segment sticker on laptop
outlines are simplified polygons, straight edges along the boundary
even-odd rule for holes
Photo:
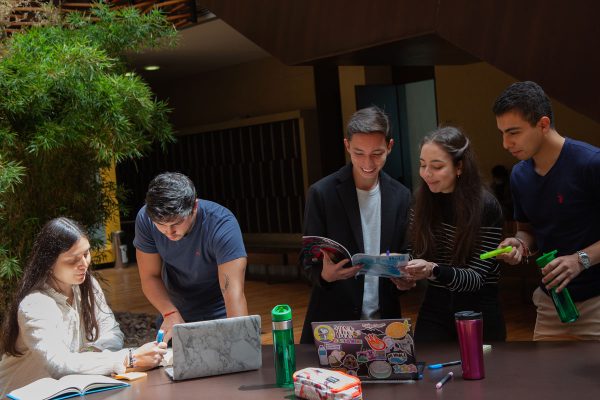
[[[409,319],[390,320],[313,322],[311,326],[321,365],[337,370],[343,370],[347,373],[358,376],[362,380],[396,380],[419,379],[419,375],[414,350],[414,341],[412,335],[412,325]]]

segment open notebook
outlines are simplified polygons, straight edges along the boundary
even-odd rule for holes
[[[42,378],[16,390],[7,395],[8,398],[15,400],[56,400],[85,395],[91,393],[121,388],[129,386],[129,384],[103,375],[66,375],[59,379],[47,378]]]

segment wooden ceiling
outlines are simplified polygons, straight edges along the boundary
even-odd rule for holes
[[[66,13],[78,11],[83,12],[89,11],[97,1],[78,0],[70,1],[64,1],[50,0],[44,1],[26,0],[20,1],[16,0],[11,3],[15,4],[4,26],[0,26],[3,32],[0,36],[6,35],[8,36],[25,28],[32,25],[39,24],[40,16],[44,11],[44,7],[51,3],[55,5],[61,13]],[[125,7],[135,7],[142,13],[147,13],[154,9],[159,9],[167,14],[167,19],[172,22],[175,27],[179,29],[185,28],[193,25],[197,22],[198,14],[196,10],[195,0],[104,0],[112,9],[117,9]],[[200,9],[200,13],[208,11]]]
[[[480,0],[313,0],[291,1],[256,0],[202,0],[202,4],[235,29],[284,63],[290,65],[367,65],[371,64],[400,66],[458,64],[482,60],[521,80],[533,80],[539,82],[549,94],[570,107],[600,122],[600,78],[600,54],[598,50],[600,2],[596,0],[581,0],[576,2],[540,0]]]

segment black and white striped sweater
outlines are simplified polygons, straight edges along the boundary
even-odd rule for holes
[[[453,265],[452,261],[454,237],[456,231],[455,220],[451,206],[451,194],[434,194],[435,198],[442,212],[442,224],[434,232],[436,245],[435,258],[428,261],[437,263],[440,267],[438,277],[430,279],[430,286],[445,288],[451,291],[460,292],[472,292],[480,290],[484,285],[497,284],[499,279],[499,265],[495,258],[484,260],[479,260],[479,254],[496,249],[502,238],[503,219],[500,205],[493,195],[484,189],[482,199],[484,203],[482,214],[482,225],[479,229],[479,236],[476,246],[464,265]]]

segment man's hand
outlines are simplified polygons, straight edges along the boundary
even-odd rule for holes
[[[178,311],[174,313],[169,315],[163,320],[160,329],[164,330],[164,337],[163,342],[167,343],[171,340],[172,336],[172,329],[174,325],[178,324],[185,323]]]
[[[521,262],[526,250],[523,246],[522,242],[517,239],[513,237],[504,239],[499,245],[498,248],[509,246],[513,246],[511,252],[499,254],[496,258],[505,262],[510,265],[517,265]]]
[[[543,268],[541,270],[544,276],[542,280],[548,290],[555,288],[557,293],[561,292],[568,284],[570,282],[583,271],[583,267],[579,262],[577,254],[571,254],[573,255],[563,256],[556,258],[550,262]]]
[[[343,267],[351,261],[349,259],[345,259],[336,264],[332,262],[331,258],[327,252],[321,249],[323,256],[323,267],[321,273],[321,278],[327,282],[333,282],[338,280],[347,279],[355,276],[359,271],[362,267],[362,265],[353,266],[346,268]]]

